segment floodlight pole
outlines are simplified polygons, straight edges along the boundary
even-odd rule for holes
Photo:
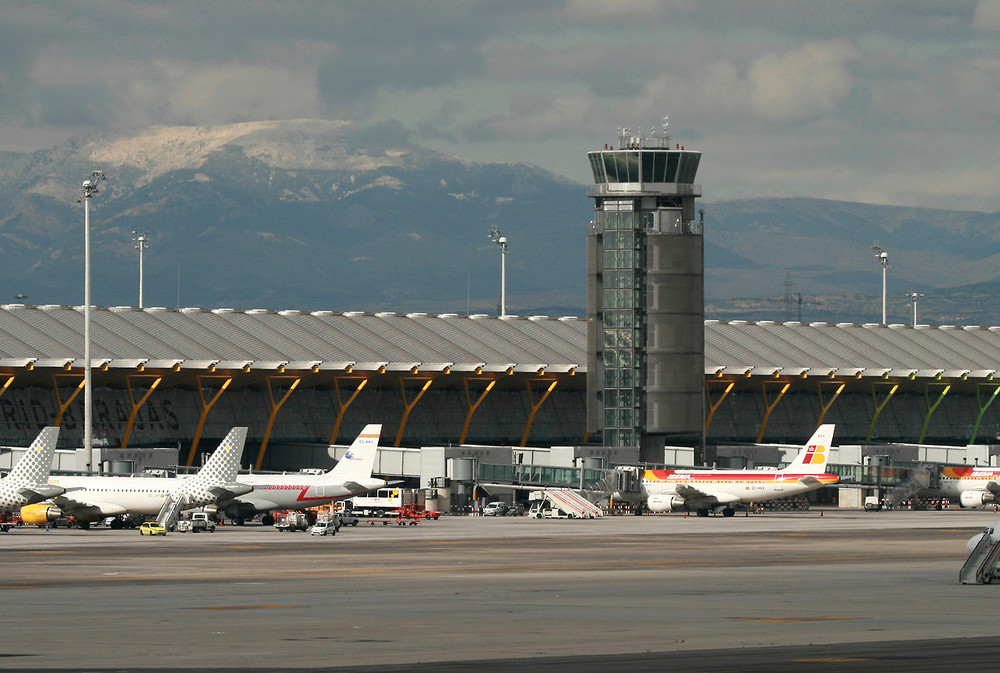
[[[507,244],[507,239],[502,235],[497,227],[493,227],[490,232],[489,236],[494,242],[498,244],[501,250],[501,294],[500,317],[506,317],[506,257],[509,251]]]
[[[916,327],[917,325],[917,302],[919,297],[923,296],[923,293],[911,292],[908,295],[912,302],[913,308],[913,326]]]
[[[136,249],[139,251],[139,285],[138,308],[142,309],[144,305],[143,302],[143,279],[144,275],[143,270],[143,253],[145,248],[148,247],[148,240],[145,232],[138,232],[133,230],[132,233]]]
[[[83,183],[82,187],[84,196],[85,216],[85,239],[84,336],[84,448],[86,456],[88,472],[92,471],[94,466],[92,420],[93,395],[92,388],[91,327],[91,256],[89,211],[90,207],[90,200],[93,194],[98,192],[98,182],[106,179],[102,171],[93,171],[91,177]]]
[[[888,254],[878,244],[876,240],[872,247],[873,252],[882,265],[882,324],[887,325],[887,278]]]

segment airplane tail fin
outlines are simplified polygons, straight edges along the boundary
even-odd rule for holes
[[[330,471],[326,473],[324,481],[330,481],[341,482],[371,478],[380,438],[381,424],[368,424],[361,432],[338,463]]]
[[[200,482],[220,484],[227,484],[237,481],[237,477],[240,466],[248,429],[247,427],[233,427],[196,475],[191,479],[196,479]]]
[[[47,426],[42,430],[7,476],[11,483],[27,486],[42,484],[48,481],[60,428],[56,426]]]
[[[804,474],[820,474],[825,472],[829,456],[829,452],[832,442],[835,424],[824,424],[819,427],[785,470],[787,472],[792,472]]]

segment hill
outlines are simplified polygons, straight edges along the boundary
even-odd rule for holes
[[[36,304],[82,304],[83,218],[79,185],[97,167],[109,177],[105,188],[92,200],[93,296],[96,305],[136,305],[139,263],[131,232],[146,232],[145,306],[163,306],[496,313],[499,300],[500,252],[486,235],[496,225],[508,239],[508,311],[517,314],[582,315],[585,309],[585,233],[594,207],[582,186],[528,164],[473,163],[422,148],[395,124],[361,128],[347,122],[302,120],[291,122],[256,122],[213,127],[155,127],[124,135],[76,138],[58,147],[30,154],[0,153],[0,247],[6,263],[0,270],[0,291]],[[997,323],[1000,303],[993,299],[1000,277],[1000,214],[893,207],[803,198],[706,202],[706,299],[709,318],[802,319],[871,322],[880,319],[881,267],[870,250],[875,239],[889,254],[890,322],[909,322],[912,310],[907,292],[920,291],[921,321]]]

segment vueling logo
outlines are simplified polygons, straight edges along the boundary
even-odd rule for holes
[[[824,463],[826,459],[825,452],[827,447],[820,445],[809,445],[803,461],[804,464]]]

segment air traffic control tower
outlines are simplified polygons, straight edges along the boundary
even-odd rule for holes
[[[694,181],[702,153],[671,144],[665,118],[662,134],[645,137],[626,128],[619,129],[619,147],[587,152],[595,179],[587,194],[595,200],[595,212],[587,245],[588,349],[587,425],[590,436],[602,435],[604,447],[638,447],[641,461],[663,462],[665,444],[702,447],[704,429],[704,312],[703,215],[696,220],[695,199],[701,196],[701,188]]]

